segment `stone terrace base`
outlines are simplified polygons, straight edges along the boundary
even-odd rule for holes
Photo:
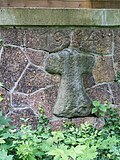
[[[32,124],[33,129],[37,123],[39,107],[43,107],[48,118],[54,129],[59,129],[60,125],[62,124],[63,118],[58,118],[53,115],[52,112],[57,97],[60,80],[60,75],[51,75],[45,71],[45,61],[47,56],[51,53],[61,51],[66,48],[74,48],[78,50],[78,52],[82,52],[87,55],[92,55],[95,59],[95,65],[90,73],[84,73],[83,77],[84,87],[85,91],[91,100],[99,100],[103,103],[107,100],[112,104],[118,107],[120,106],[120,87],[115,81],[117,74],[120,70],[120,27],[113,28],[81,27],[26,27],[28,28],[22,27],[5,27],[7,28],[0,27],[0,38],[3,42],[0,47],[0,82],[3,82],[5,89],[0,89],[0,94],[4,95],[4,101],[0,103],[0,108],[8,117],[12,118],[12,124],[19,127],[21,123],[20,117],[29,118],[29,124]],[[89,121],[92,123],[94,122],[94,117],[87,117],[83,118],[74,118],[70,120],[66,119],[64,120],[74,122],[78,124],[82,122]]]

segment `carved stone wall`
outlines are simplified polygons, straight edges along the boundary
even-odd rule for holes
[[[56,53],[65,49],[70,48],[77,50],[77,52],[82,52],[83,55],[89,56],[93,56],[95,60],[95,63],[91,72],[86,72],[82,75],[82,79],[84,86],[84,90],[88,97],[92,100],[100,100],[103,104],[106,100],[115,106],[120,107],[120,87],[115,81],[117,74],[120,70],[120,29],[115,28],[111,29],[107,28],[96,28],[64,27],[65,28],[57,27],[46,27],[24,28],[12,28],[6,27],[8,28],[0,28],[0,38],[3,42],[0,47],[0,82],[3,82],[5,89],[0,89],[0,94],[4,95],[4,100],[0,104],[0,108],[8,117],[12,118],[12,123],[18,127],[20,126],[21,122],[20,117],[29,118],[29,123],[35,126],[37,123],[37,118],[39,107],[42,106],[45,108],[45,112],[50,121],[54,128],[54,129],[59,128],[63,121],[63,120],[70,121],[77,123],[83,122],[87,120],[91,122],[94,122],[94,117],[76,118],[69,119],[65,118],[59,118],[53,115],[53,108],[55,104],[57,98],[59,85],[60,85],[60,76],[55,74],[50,74],[46,72],[45,67],[45,62],[48,55],[52,53]]]

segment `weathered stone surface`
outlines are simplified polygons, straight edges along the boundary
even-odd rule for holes
[[[62,130],[62,128],[63,120],[61,119],[62,120],[58,120],[56,121],[50,122],[51,129],[54,130]]]
[[[39,8],[33,7],[27,8],[29,7],[24,8],[12,7],[3,7],[1,8],[0,17],[0,25],[4,26],[8,25],[15,26],[17,25],[22,26],[65,26],[78,26],[80,25],[85,27],[88,26],[113,26],[119,26],[120,22],[120,10],[118,9],[91,9],[93,10],[86,8],[88,9],[84,9],[78,8],[80,9],[68,8],[61,8],[63,9],[57,8],[52,9],[44,8]]]
[[[38,124],[38,118],[31,109],[27,108],[29,109],[14,109],[10,114],[9,112],[8,116],[11,120],[11,123],[10,124],[14,126],[15,126],[18,130],[23,123],[24,125],[24,123],[21,119],[21,118],[28,119],[27,123],[25,123],[31,125],[33,129],[35,129],[37,124]]]
[[[44,65],[44,63],[46,58],[49,54],[50,53],[40,50],[42,51],[35,51],[30,49],[26,49],[26,53],[30,61],[34,64],[44,68],[45,63]]]
[[[112,31],[108,29],[97,29],[93,28],[95,29],[76,29],[73,35],[72,40],[72,46],[75,47],[79,48],[81,51],[97,53],[104,54],[110,54],[112,51]]]
[[[9,112],[10,106],[10,96],[6,90],[1,88],[0,89],[0,96],[4,97],[3,98],[3,99],[0,103],[0,112],[1,110],[3,114],[7,114]]]
[[[1,57],[0,68],[0,72],[1,76],[0,77],[0,81],[4,84],[6,88],[11,89],[14,85],[14,84],[18,79],[26,66],[28,62],[24,54],[19,48],[13,47],[4,47],[3,53],[2,53]]]
[[[50,121],[49,125],[50,124],[51,125],[51,129],[54,130],[63,130],[64,129],[64,125],[65,123],[70,124],[72,123],[72,120],[65,118],[60,118],[54,121]]]
[[[93,76],[92,73],[87,72],[83,74],[83,83],[85,88],[89,88],[95,85],[95,81]]]
[[[99,117],[101,118],[95,118],[94,125],[95,128],[98,129],[98,130],[103,128],[105,124],[105,120],[104,117]]]
[[[103,10],[89,9],[75,9],[61,8],[63,9],[57,8],[59,9],[37,8],[32,7],[28,8],[29,7],[23,8],[17,8],[8,7],[4,8],[1,8],[0,17],[0,25],[4,25],[4,26],[8,25],[15,26],[17,25],[22,26],[62,26],[73,26],[73,25],[77,26],[81,25],[82,26],[87,25],[94,26],[92,25],[99,26],[105,26],[109,24],[109,23],[109,21],[105,22],[102,20],[106,18],[105,17]],[[116,23],[117,23],[117,27],[120,23],[119,22],[119,17],[115,24],[111,23],[110,24],[111,25],[116,25]],[[116,14],[116,10],[114,11],[112,10],[112,15],[115,11]],[[108,10],[108,14],[111,11],[111,10]]]
[[[90,117],[76,118],[69,119],[67,118],[61,118],[55,117],[55,119],[54,117],[52,121],[50,121],[50,124],[52,128],[52,130],[60,130],[64,129],[64,126],[65,124],[70,125],[75,125],[76,127],[80,127],[81,125],[82,124],[87,123],[93,125],[94,125],[95,121],[95,117]]]
[[[0,36],[0,56],[2,53],[3,41],[1,35]]]
[[[38,113],[40,107],[43,107],[45,111],[45,115],[46,114],[48,118],[51,118],[53,113],[52,114],[53,110],[53,107],[55,103],[57,97],[58,87],[59,86],[52,86],[54,87],[50,87],[45,89],[41,91],[39,91],[33,94],[29,97],[29,102],[33,110],[37,113]]]
[[[3,41],[4,44],[10,44],[19,46],[23,46],[24,44],[24,36],[25,34],[23,29],[21,29],[15,28],[17,29],[11,28],[0,28],[0,37]]]
[[[97,57],[97,59],[95,65],[93,69],[93,73],[95,80],[97,83],[106,82],[111,82],[115,80],[115,73],[114,71],[112,57],[110,56],[111,57],[107,56],[102,57],[104,56],[101,56]]]
[[[81,124],[87,123],[93,125],[95,120],[95,118],[93,117],[85,117],[83,118],[76,118],[72,119],[73,124],[74,124],[79,127],[80,127]]]
[[[120,22],[120,17],[119,19],[120,14],[120,10],[118,9],[107,9],[109,10],[105,9],[104,11],[106,16],[105,21],[106,26],[119,26]]]
[[[16,90],[20,92],[26,93],[28,94],[40,89],[40,88],[44,88],[48,86],[48,85],[52,85],[56,83],[58,83],[59,79],[58,81],[58,76],[57,78],[54,76],[52,76],[39,68],[36,67],[32,65],[30,65],[27,69],[22,78],[18,84],[17,88]]]
[[[46,67],[45,65],[46,71],[47,71],[52,74],[57,74],[61,75],[61,83],[59,88],[57,100],[54,107],[53,113],[58,116],[64,117],[68,117],[85,116],[89,115],[91,111],[91,102],[89,98],[87,96],[84,90],[82,78],[82,74],[86,72],[87,71],[91,71],[94,64],[94,58],[93,56],[89,56],[83,55],[84,54],[78,52],[74,49],[66,49],[62,51],[57,53],[50,54],[46,61]]]
[[[56,51],[58,50],[62,50],[64,48],[68,47],[70,43],[69,31],[66,29],[49,29],[51,28],[47,29],[42,28],[44,29],[37,28],[39,29],[32,29],[32,30],[30,29],[26,30],[26,47],[42,50],[46,50],[50,52]]]
[[[114,42],[115,40],[114,46],[115,44],[114,49],[114,57],[115,67],[116,71],[119,71],[120,69],[120,30],[118,29],[114,31],[114,36],[115,34],[114,40],[115,38]]]
[[[49,87],[45,89],[41,90],[29,95],[21,93],[15,92],[12,94],[12,107],[16,108],[20,109],[18,108],[23,108],[28,107],[32,108],[35,112],[37,115],[39,112],[39,108],[42,107],[43,107],[48,118],[51,118],[52,117],[53,107],[55,103],[57,96],[58,88],[57,84],[56,86]]]
[[[107,100],[107,101],[112,102],[112,100],[110,92],[107,84],[101,84],[103,85],[95,86],[94,87],[87,90],[87,93],[91,99],[92,100],[100,100],[102,104],[103,103]]]
[[[112,91],[114,103],[119,105],[120,103],[120,86],[116,83],[114,82],[110,84],[111,89]]]
[[[29,97],[30,99],[29,95],[25,95],[27,94],[13,92],[12,95],[12,107],[16,108],[20,108],[31,107],[32,104],[30,102]]]

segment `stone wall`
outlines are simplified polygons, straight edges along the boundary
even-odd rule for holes
[[[59,118],[53,115],[53,108],[58,94],[58,90],[60,82],[60,76],[47,73],[45,70],[45,61],[49,54],[58,52],[63,50],[67,48],[71,48],[75,49],[83,54],[88,55],[92,55],[95,59],[95,63],[92,72],[87,72],[82,75],[83,79],[84,87],[85,91],[91,100],[100,100],[103,104],[106,100],[115,106],[120,107],[120,89],[119,85],[115,81],[117,74],[120,69],[120,28],[116,28],[78,27],[53,27],[21,27],[23,28],[16,27],[12,27],[0,28],[0,38],[3,42],[0,48],[0,82],[3,82],[4,86],[4,89],[0,89],[0,94],[4,95],[4,101],[0,104],[0,108],[8,117],[12,118],[12,123],[18,127],[19,127],[21,122],[20,117],[29,118],[29,123],[35,126],[37,123],[37,119],[39,107],[44,107],[46,114],[54,128],[54,129],[59,128],[63,121],[63,120],[70,121],[77,123],[83,122],[87,120],[91,122],[94,122],[94,117],[89,116],[84,118],[73,118],[69,119],[65,118]]]

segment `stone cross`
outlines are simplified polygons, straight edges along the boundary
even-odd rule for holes
[[[61,80],[58,92],[58,96],[53,110],[53,114],[57,116],[64,117],[70,117],[68,118],[77,117],[87,116],[90,114],[91,110],[91,101],[87,95],[84,89],[83,80],[83,76],[82,78],[83,73],[84,73],[92,71],[93,66],[95,61],[93,56],[91,55],[87,55],[84,53],[80,53],[75,49],[63,49],[65,50],[59,52],[50,54],[47,58],[45,64],[45,68],[48,73],[53,74],[57,74],[61,76]]]

